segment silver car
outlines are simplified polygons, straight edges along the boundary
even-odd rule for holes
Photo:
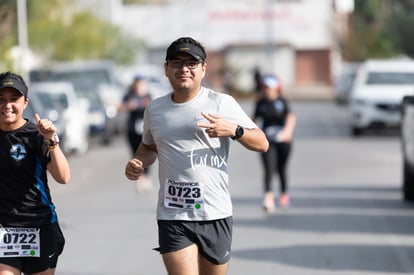
[[[89,125],[88,120],[87,103],[78,98],[71,83],[67,82],[35,82],[30,85],[30,91],[32,95],[45,100],[48,98],[53,102],[59,106],[60,112],[60,116],[64,129],[62,139],[63,140],[62,149],[66,152],[74,152],[78,154],[83,154],[88,151],[89,143]]]

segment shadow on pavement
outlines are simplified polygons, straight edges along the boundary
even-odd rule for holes
[[[287,209],[280,209],[273,215],[258,214],[257,210],[261,202],[257,197],[233,197],[235,212],[234,225],[237,230],[249,232],[263,232],[262,238],[267,240],[265,248],[258,247],[235,249],[232,253],[233,257],[256,261],[275,262],[308,269],[313,269],[343,271],[356,271],[360,272],[367,271],[383,273],[392,272],[413,274],[414,266],[411,262],[414,257],[414,248],[408,238],[414,236],[414,206],[403,201],[397,188],[369,186],[353,187],[339,187],[314,186],[310,187],[291,188],[291,206]],[[355,243],[355,236],[359,236],[360,241]]]
[[[398,265],[398,260],[395,256],[396,247],[384,245],[352,245],[339,243],[330,245],[304,245],[285,247],[241,250],[231,252],[234,257],[243,258],[260,262],[261,261],[277,262],[294,266],[303,267],[309,269],[319,269],[341,271],[352,271],[365,272],[370,271],[384,273],[402,273],[413,274],[414,268],[410,267],[406,270]],[[408,255],[409,259],[413,259],[414,255],[414,247],[411,246],[397,247],[403,254]],[[354,259],[351,263],[343,260],[350,258]]]

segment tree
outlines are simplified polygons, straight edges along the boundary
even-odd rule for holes
[[[17,36],[15,35],[16,9],[16,1],[12,0],[0,0],[0,42],[1,40],[0,47],[0,70],[5,70],[12,67],[12,63],[11,50],[12,46],[16,44]]]
[[[72,0],[49,0],[47,6],[41,1],[30,1],[30,9],[29,40],[32,48],[52,60],[59,61],[67,61],[79,59],[109,59],[121,64],[127,64],[134,61],[137,50],[143,47],[143,43],[129,37],[122,33],[120,29],[95,17],[91,13],[77,11],[74,6]]]
[[[27,1],[29,44],[30,49],[45,59],[52,62],[57,61],[69,61],[79,59],[108,59],[120,64],[128,64],[134,62],[137,52],[144,47],[144,43],[138,40],[132,38],[122,33],[120,29],[95,17],[89,13],[77,10],[75,5],[76,1],[72,0],[50,0],[46,1]],[[11,48],[17,44],[17,24],[16,15],[17,9],[15,0],[0,0],[0,44],[0,69],[12,68],[10,53]]]
[[[389,30],[389,35],[394,43],[396,48],[401,52],[413,58],[414,58],[414,18],[412,15],[414,11],[414,0],[401,0],[397,1],[392,1],[392,12],[388,20]]]
[[[393,43],[388,39],[385,26],[386,22],[385,18],[387,17],[386,12],[387,8],[383,1],[371,0],[366,0],[362,1],[355,1],[355,7],[354,12],[351,16],[350,21],[350,30],[347,36],[339,42],[345,60],[352,61],[361,61],[370,58],[376,58],[393,56],[396,52]]]
[[[398,55],[406,55],[414,57],[414,34],[412,31],[414,28],[414,19],[412,16],[414,9],[414,0],[385,0],[381,1],[373,0],[365,0],[363,1],[355,1],[355,8],[350,20],[350,30],[346,37],[340,39],[339,43],[344,59],[348,61],[362,61],[369,58],[381,58],[392,57]]]

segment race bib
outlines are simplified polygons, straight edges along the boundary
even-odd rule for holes
[[[164,202],[164,206],[168,208],[191,210],[191,209],[204,210],[204,195],[202,185],[198,182],[182,182],[166,179],[165,188]]]
[[[279,135],[280,131],[284,128],[281,126],[269,126],[264,129],[264,131],[269,141],[279,142],[280,140]]]
[[[135,121],[134,128],[136,133],[140,135],[142,135],[144,130],[144,120],[142,119],[138,119]]]
[[[0,257],[40,257],[40,229],[32,228],[22,228],[4,227],[0,227]]]

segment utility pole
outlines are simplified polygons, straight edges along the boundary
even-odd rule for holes
[[[28,76],[28,69],[24,66],[25,58],[27,58],[29,46],[28,48],[28,42],[27,19],[27,9],[26,0],[17,0],[17,8],[18,30],[18,62],[17,60],[18,66],[17,70],[21,72],[22,75],[26,80]]]
[[[272,0],[264,0],[266,1],[264,7],[265,7],[264,11],[265,21],[266,30],[265,33],[266,54],[268,58],[267,67],[267,72],[274,72],[275,64],[275,59],[274,61],[275,55],[274,53],[275,51],[274,26],[273,27],[274,21],[274,16]]]

